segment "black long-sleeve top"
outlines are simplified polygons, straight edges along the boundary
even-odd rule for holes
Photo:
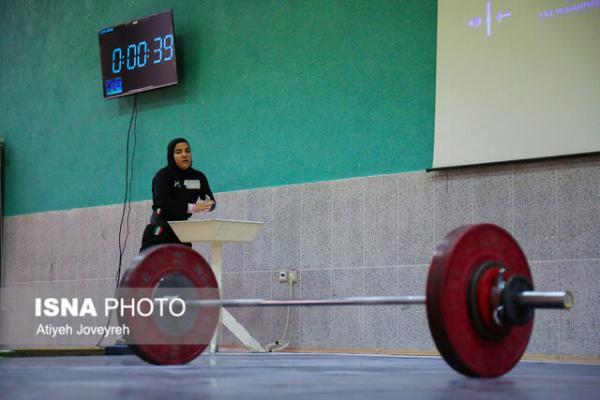
[[[158,171],[154,177],[152,183],[153,204],[152,208],[162,221],[183,220],[188,219],[191,215],[188,211],[188,204],[195,203],[199,200],[204,200],[208,195],[214,202],[214,197],[206,177],[202,172],[191,168],[184,170],[167,166]],[[215,208],[216,203],[212,206],[211,211]]]

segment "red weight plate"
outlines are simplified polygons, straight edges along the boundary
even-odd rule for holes
[[[498,340],[484,338],[475,328],[470,318],[468,302],[469,285],[474,274],[480,266],[489,261],[498,261],[506,267],[506,279],[515,274],[521,275],[533,282],[525,255],[513,237],[503,229],[493,224],[480,224],[460,227],[449,233],[444,240],[437,248],[433,258],[427,280],[426,301],[428,321],[436,346],[449,365],[462,374],[479,377],[498,377],[510,371],[520,359],[527,346],[533,326],[533,319],[523,326],[512,326],[506,335]]]
[[[187,246],[176,244],[167,244],[150,248],[135,258],[123,276],[120,285],[120,292],[127,304],[133,299],[153,298],[156,290],[163,278],[171,276],[183,277],[192,287],[183,288],[188,294],[191,289],[197,299],[219,299],[218,284],[210,266],[200,254]],[[219,319],[219,307],[189,307],[185,311],[192,313],[190,325],[185,330],[175,333],[166,331],[160,326],[155,318],[129,314],[119,315],[120,322],[129,327],[129,334],[125,337],[133,351],[141,358],[153,364],[184,364],[194,359],[206,348],[216,329]],[[149,307],[143,307],[145,313]]]

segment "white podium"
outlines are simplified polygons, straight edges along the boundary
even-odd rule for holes
[[[258,232],[263,226],[262,222],[228,220],[218,219],[210,219],[206,220],[174,221],[168,222],[181,242],[211,242],[211,266],[217,280],[221,294],[222,282],[221,278],[222,264],[222,250],[224,242],[250,242],[254,240]],[[227,310],[223,308],[220,317],[223,325],[251,351],[258,352],[265,352],[264,348],[249,333]],[[210,344],[209,351],[213,353],[218,352],[218,340],[221,322],[219,324]]]

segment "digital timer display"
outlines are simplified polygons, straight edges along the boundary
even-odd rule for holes
[[[100,53],[103,89],[104,98],[113,98],[171,85],[178,83],[176,60],[175,42],[172,11],[167,11],[116,26],[103,29],[99,32]]]

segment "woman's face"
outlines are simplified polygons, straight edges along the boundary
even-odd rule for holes
[[[192,160],[192,155],[191,150],[188,144],[184,142],[181,142],[176,145],[174,149],[174,155],[173,153],[174,160],[178,168],[185,170],[191,166]]]

